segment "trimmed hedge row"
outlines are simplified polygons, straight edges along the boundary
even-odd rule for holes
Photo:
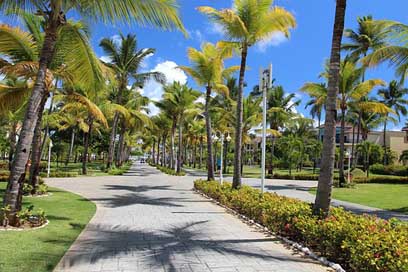
[[[370,172],[374,174],[385,175],[393,175],[407,177],[408,175],[408,166],[398,165],[389,165],[385,166],[381,164],[375,164],[371,166],[370,167]]]
[[[165,167],[161,167],[163,166],[156,165],[156,168],[162,172],[169,175],[178,176],[184,176],[187,174],[183,171],[182,171],[179,173],[178,174],[175,170]]]
[[[390,271],[399,272],[408,271],[408,225],[395,219],[389,221],[366,215],[362,216],[345,211],[341,208],[332,208],[330,216],[324,220],[312,214],[312,204],[271,193],[260,194],[260,191],[248,186],[244,186],[238,190],[232,190],[229,182],[221,185],[217,182],[209,182],[202,180],[198,180],[193,184],[196,189],[234,210],[267,227],[274,232],[306,245],[321,255],[342,265],[347,271],[378,272]]]
[[[318,180],[319,176],[318,174],[291,174],[293,175],[285,174],[281,174],[275,173],[272,175],[267,175],[267,178],[274,179],[279,179],[298,180]]]
[[[374,176],[370,177],[355,177],[353,178],[353,182],[358,183],[373,183],[392,184],[408,184],[408,177],[390,176]]]

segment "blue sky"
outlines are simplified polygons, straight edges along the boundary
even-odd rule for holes
[[[284,7],[295,15],[298,26],[293,30],[289,41],[278,35],[272,39],[250,49],[248,60],[249,69],[246,74],[246,81],[248,86],[245,93],[249,92],[258,81],[258,73],[260,65],[264,67],[273,62],[273,77],[277,79],[277,84],[283,85],[287,92],[295,93],[302,103],[297,110],[308,117],[308,110],[304,110],[304,104],[309,98],[297,90],[307,81],[318,81],[318,75],[322,70],[325,59],[329,56],[335,4],[335,0],[275,0],[275,4]],[[103,57],[104,53],[98,46],[100,40],[104,37],[113,37],[120,32],[124,34],[133,33],[137,35],[140,48],[151,47],[156,49],[156,54],[148,59],[144,65],[143,70],[159,70],[165,72],[171,80],[187,80],[189,84],[196,87],[193,81],[178,71],[171,68],[175,65],[189,65],[185,50],[189,47],[198,48],[203,41],[215,42],[223,38],[219,28],[210,23],[206,17],[198,12],[195,8],[202,5],[208,5],[218,8],[231,7],[231,0],[178,0],[181,7],[180,13],[185,26],[190,34],[190,38],[186,39],[180,32],[166,32],[151,28],[142,28],[135,25],[129,26],[121,24],[107,25],[100,23],[91,23],[92,44],[99,57]],[[349,0],[347,9],[346,28],[356,28],[356,17],[372,14],[375,19],[388,19],[395,20],[408,24],[408,16],[406,12],[408,5],[407,0]],[[386,65],[368,71],[368,77],[375,78],[380,78],[388,82],[394,78],[393,70]],[[160,95],[160,88],[157,84],[151,83],[144,90],[144,95],[157,99]],[[239,64],[239,57],[227,62],[228,65]],[[8,18],[0,17],[3,22],[7,22]],[[395,129],[399,128],[404,124],[401,122]]]

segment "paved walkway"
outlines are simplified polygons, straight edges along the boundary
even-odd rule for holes
[[[314,202],[315,196],[309,193],[310,188],[317,187],[317,181],[288,180],[276,179],[265,179],[265,191],[276,192],[277,194],[295,198],[308,202]],[[343,207],[347,210],[360,214],[372,214],[384,219],[389,219],[394,217],[404,221],[408,221],[408,214],[400,213],[362,205],[339,200],[333,199],[331,203],[334,206],[339,206]],[[260,188],[260,179],[250,178],[243,178],[243,183],[256,188]],[[206,173],[199,171],[186,169],[187,173],[191,176],[195,177],[200,176],[205,177]],[[226,180],[230,181],[232,180],[229,176]]]
[[[47,179],[49,185],[65,189],[82,195],[97,203],[97,213],[60,262],[55,271],[88,271],[214,271],[258,271],[303,272],[328,271],[328,268],[322,266],[309,259],[295,253],[273,237],[268,237],[256,231],[208,200],[191,191],[193,177],[176,177],[164,175],[153,168],[145,165],[135,165],[125,177],[101,177],[54,179]]]

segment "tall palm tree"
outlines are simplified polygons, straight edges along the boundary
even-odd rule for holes
[[[228,93],[228,87],[223,84],[223,79],[228,77],[232,73],[238,69],[238,67],[234,66],[227,68],[224,67],[224,60],[233,56],[231,48],[226,47],[222,47],[218,44],[204,43],[201,47],[201,51],[191,48],[188,49],[188,57],[192,65],[191,67],[181,66],[180,68],[190,75],[200,86],[204,86],[206,90],[205,97],[205,109],[204,111],[206,124],[207,142],[207,180],[214,180],[214,167],[212,159],[213,158],[212,145],[212,133],[210,111],[210,107],[211,95],[213,91],[224,93]]]
[[[236,0],[230,9],[217,10],[211,7],[204,6],[197,8],[202,12],[208,15],[211,20],[221,25],[224,29],[227,37],[229,41],[223,44],[235,45],[240,50],[241,60],[239,78],[237,101],[235,137],[233,188],[237,188],[241,186],[241,157],[242,135],[243,105],[243,91],[248,49],[260,41],[269,37],[274,33],[281,32],[289,37],[289,29],[294,28],[296,24],[295,19],[291,13],[280,7],[272,6],[274,0]]]
[[[348,38],[348,42],[342,45],[342,50],[347,51],[349,55],[351,61],[356,62],[367,56],[369,54],[374,52],[387,45],[387,36],[389,31],[384,23],[380,23],[372,19],[374,18],[370,15],[357,18],[358,27],[356,30],[350,29],[346,29],[344,35]],[[357,134],[357,143],[360,138],[361,123],[362,111],[358,109]],[[365,81],[365,73],[366,67],[362,66],[361,81]],[[362,102],[364,99],[362,97]],[[354,158],[354,152],[353,155]]]
[[[159,82],[164,83],[165,79],[163,74],[158,72],[139,73],[140,66],[144,59],[154,53],[155,49],[149,48],[137,49],[137,40],[135,35],[128,34],[126,37],[121,34],[121,40],[119,44],[115,42],[112,38],[104,38],[100,43],[100,45],[104,51],[110,58],[111,62],[105,64],[115,71],[118,83],[116,97],[116,104],[123,105],[127,102],[123,101],[130,91],[128,88],[130,77],[132,77],[143,86],[144,81],[150,78],[153,78]],[[111,167],[113,162],[115,141],[120,114],[116,113],[113,120],[108,153],[107,168]],[[120,154],[121,148],[119,143],[117,155],[117,164],[120,165]],[[125,129],[122,121],[122,129],[120,133],[123,143],[123,136]]]
[[[403,87],[401,84],[394,80],[389,83],[388,88],[381,89],[377,92],[382,98],[381,102],[388,106],[389,108],[393,109],[399,120],[401,115],[406,116],[408,113],[407,109],[408,103],[408,99],[404,98],[408,93],[408,89]],[[383,144],[384,152],[386,149],[386,132],[388,120],[388,113],[386,113],[384,122],[383,131]],[[388,164],[388,157],[386,151],[384,154],[384,165]]]
[[[278,132],[284,125],[289,118],[293,115],[296,108],[300,103],[300,100],[295,99],[295,93],[286,93],[282,86],[274,86],[268,90],[267,95],[267,103],[268,111],[267,118],[269,122],[271,131]],[[271,140],[272,141],[271,148],[271,155],[270,168],[267,173],[273,175],[273,167],[275,139],[276,138],[272,133]]]
[[[39,108],[42,99],[45,94],[45,84],[46,72],[55,56],[55,51],[60,31],[63,27],[67,25],[66,14],[71,11],[88,18],[95,20],[112,21],[120,19],[129,22],[131,18],[135,19],[138,23],[158,26],[162,28],[178,28],[184,30],[182,23],[178,17],[176,4],[174,0],[162,0],[142,1],[120,0],[116,1],[104,0],[79,1],[75,0],[60,1],[58,0],[40,1],[34,0],[6,0],[0,2],[0,10],[7,10],[9,14],[20,14],[24,12],[36,12],[44,17],[45,27],[45,34],[38,60],[38,70],[33,90],[29,100],[17,147],[17,152],[12,164],[9,183],[4,197],[3,206],[7,206],[11,209],[8,214],[8,218],[11,225],[17,224],[17,219],[16,214],[21,209],[22,191],[22,184],[24,180],[25,166],[28,160],[30,147],[32,143],[34,130],[37,123]],[[79,65],[78,69],[79,73],[83,69]],[[78,58],[73,51],[74,55],[72,59]]]
[[[343,35],[347,0],[336,0],[336,7],[332,41],[329,73],[328,92],[326,102],[326,110],[324,136],[323,142],[322,161],[317,191],[314,206],[314,214],[323,214],[323,217],[327,216],[329,212],[333,179],[335,154],[336,119],[337,111],[336,109],[337,97],[339,90],[339,76],[341,56],[340,55],[341,43]]]
[[[326,83],[317,83],[307,82],[302,86],[300,90],[308,94],[311,98],[306,104],[305,108],[309,107],[310,106],[311,107],[310,112],[310,113],[313,118],[317,117],[318,125],[317,123],[318,131],[317,138],[320,142],[321,140],[321,130],[320,130],[322,115],[324,108],[325,102],[327,95],[327,88]]]

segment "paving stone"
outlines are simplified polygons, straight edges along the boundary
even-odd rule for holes
[[[245,224],[222,208],[192,191],[193,182],[196,177],[189,176],[179,177],[165,175],[153,168],[145,165],[135,164],[126,176],[117,176],[52,179],[46,180],[50,186],[57,187],[80,194],[95,202],[97,206],[97,211],[95,216],[61,260],[55,271],[64,272],[104,272],[117,271],[121,272],[150,271],[165,272],[169,271],[206,272],[245,272],[261,271],[298,272],[319,272],[328,271],[328,268],[316,263],[310,259],[297,255],[272,237],[268,237]]]

